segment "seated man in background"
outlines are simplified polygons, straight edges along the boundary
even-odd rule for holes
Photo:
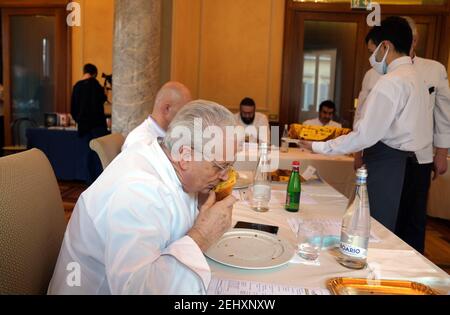
[[[179,82],[167,82],[159,91],[156,97],[152,113],[144,122],[129,133],[122,147],[122,151],[123,151],[135,143],[140,142],[150,142],[158,137],[164,137],[170,123],[180,109],[191,100],[191,94],[188,88]]]
[[[336,106],[335,105],[332,101],[328,100],[321,103],[319,109],[319,118],[308,120],[303,123],[303,125],[316,126],[326,126],[333,127],[342,128],[342,125],[332,120],[334,116],[336,110]]]
[[[270,143],[270,128],[267,116],[263,114],[256,111],[256,104],[254,100],[250,98],[246,97],[241,101],[240,106],[240,112],[235,114],[235,117],[239,126],[246,128],[246,142],[256,143],[261,142]],[[256,133],[251,131],[249,127],[256,127]]]
[[[231,195],[218,203],[212,190],[219,182],[227,180],[229,170],[234,162],[237,142],[233,137],[234,152],[230,152],[225,131],[228,126],[235,127],[234,115],[224,107],[215,103],[199,100],[187,104],[173,120],[164,139],[156,139],[152,142],[133,146],[120,154],[89,189],[83,193],[78,201],[67,229],[53,277],[48,290],[48,294],[115,294],[205,294],[211,278],[211,271],[203,253],[230,228],[233,204],[237,201]],[[212,139],[202,135],[194,136],[194,132],[202,132],[211,127],[220,128],[224,133]],[[79,270],[80,280],[71,282],[67,280],[74,265]],[[211,140],[216,145],[215,152],[206,152],[207,146],[211,146]],[[201,129],[194,123],[198,118],[203,120]],[[227,161],[228,154],[232,160]]]

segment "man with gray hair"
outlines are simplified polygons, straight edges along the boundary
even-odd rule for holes
[[[192,99],[191,94],[188,88],[179,82],[172,81],[163,85],[157,94],[152,113],[144,122],[129,133],[122,148],[123,151],[136,143],[146,142],[151,141],[158,137],[164,137],[170,123],[180,109]]]
[[[231,196],[217,203],[212,189],[220,182],[228,179],[228,172],[234,161],[235,155],[228,152],[231,146],[236,150],[237,142],[233,137],[232,146],[226,145],[227,126],[235,127],[234,115],[224,107],[215,103],[198,100],[185,105],[173,120],[164,139],[159,139],[131,147],[119,155],[92,186],[80,196],[67,229],[53,277],[48,290],[49,294],[205,294],[211,278],[211,272],[203,253],[230,228],[233,204],[237,201]],[[210,128],[216,130],[217,138],[205,135]],[[221,148],[234,158],[225,160]],[[215,145],[218,150],[208,150]],[[201,159],[192,159],[199,154]]]

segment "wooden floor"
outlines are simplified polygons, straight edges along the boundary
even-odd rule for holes
[[[427,228],[426,237],[425,256],[449,274],[450,274],[450,221],[438,219],[429,218]],[[78,198],[87,187],[85,184],[74,182],[60,182],[59,184],[64,205],[67,220],[69,220],[72,211]]]

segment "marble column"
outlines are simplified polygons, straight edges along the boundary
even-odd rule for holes
[[[113,122],[112,131],[126,135],[143,121],[152,110],[155,97],[160,84],[160,55],[161,23],[161,0],[115,0],[114,50],[113,55],[113,97],[112,118]]]

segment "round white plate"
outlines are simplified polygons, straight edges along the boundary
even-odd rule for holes
[[[245,269],[266,269],[275,268],[286,264],[294,257],[295,251],[289,242],[273,234],[261,231],[248,229],[233,229],[223,235],[221,239],[215,244],[209,248],[205,255],[215,261],[228,266]]]
[[[253,173],[251,172],[238,172],[238,177],[235,184],[234,189],[244,189],[249,187],[252,183],[252,177]]]

